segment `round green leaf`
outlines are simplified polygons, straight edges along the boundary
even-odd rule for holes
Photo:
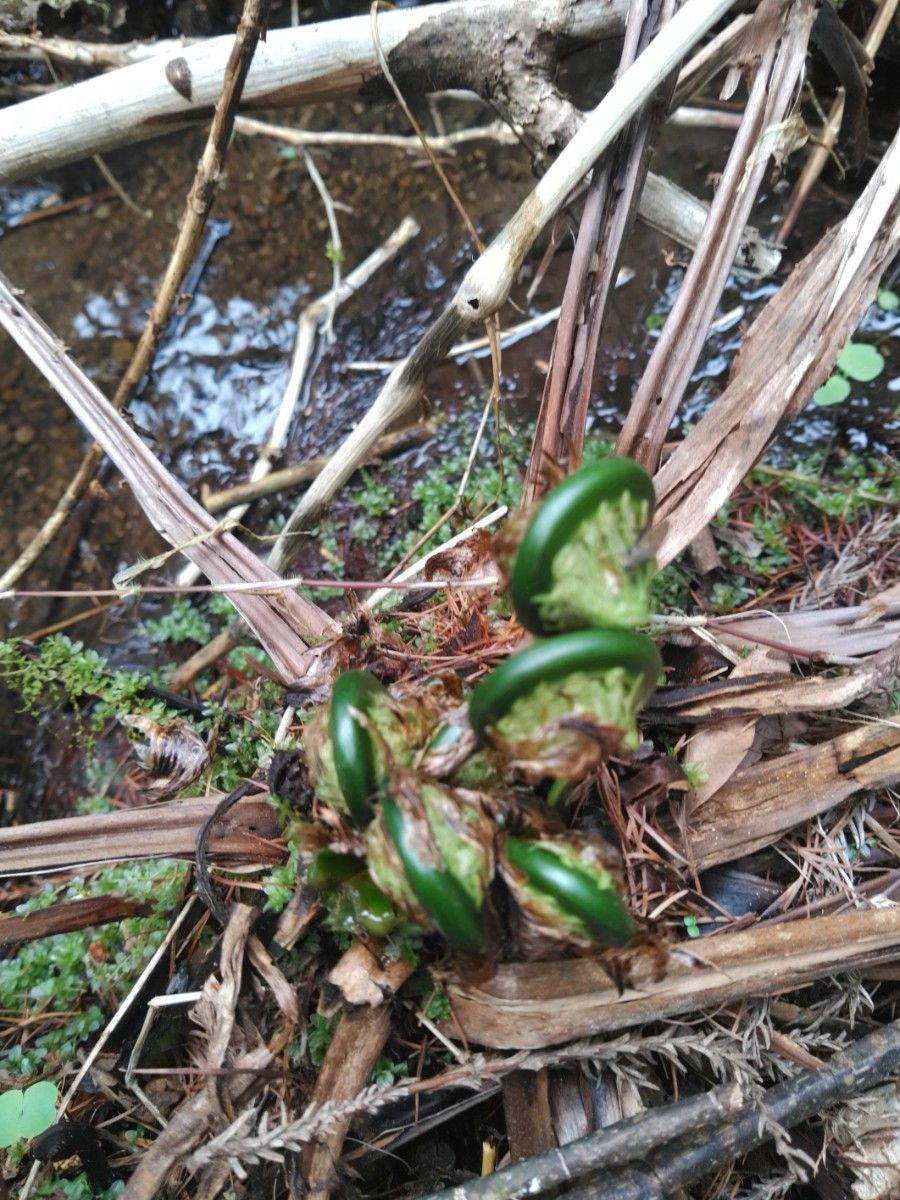
[[[28,1138],[36,1136],[48,1128],[55,1122],[58,1094],[56,1085],[49,1081],[40,1081],[27,1089],[24,1093],[20,1129],[20,1136]]]
[[[885,311],[894,311],[900,307],[900,296],[895,292],[889,289],[881,289],[877,295],[877,305]]]
[[[22,1136],[20,1132],[22,1110],[23,1092],[17,1088],[0,1094],[0,1148],[8,1148]]]
[[[849,382],[843,376],[835,374],[831,376],[813,395],[813,403],[819,406],[828,406],[838,404],[847,398],[851,390]]]
[[[55,1122],[58,1093],[56,1085],[48,1081],[40,1081],[24,1091],[14,1089],[0,1094],[0,1148],[9,1147],[19,1139],[37,1136]]]
[[[849,341],[837,359],[837,365],[841,372],[851,379],[863,382],[868,382],[876,378],[882,371],[884,367],[884,359],[878,350],[872,345]]]

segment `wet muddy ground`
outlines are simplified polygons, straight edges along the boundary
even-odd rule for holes
[[[300,159],[288,158],[267,139],[236,138],[217,200],[206,263],[189,307],[176,317],[139,396],[131,407],[131,419],[159,457],[194,494],[245,479],[266,435],[288,373],[296,319],[302,307],[331,286],[326,214]],[[137,216],[112,194],[93,164],[78,165],[47,179],[0,189],[0,265],[106,394],[111,395],[135,345],[169,251],[205,136],[199,130],[119,152],[108,159],[113,173],[148,217]],[[353,362],[404,356],[448,299],[473,256],[460,220],[423,157],[389,150],[341,150],[314,152],[338,211],[347,270],[375,248],[407,213],[417,218],[423,231],[360,295],[337,310],[334,345],[322,347],[292,427],[285,464],[333,450],[377,395],[384,373],[353,370]],[[0,350],[0,564],[7,565],[29,541],[75,470],[87,443],[72,417],[16,348],[3,337]],[[687,254],[639,223],[623,256],[631,279],[617,291],[599,355],[592,424],[597,433],[614,434],[653,345],[653,315],[666,313],[678,288]],[[69,528],[29,575],[23,586],[108,587],[115,571],[162,547],[115,473],[108,470]],[[864,336],[879,343],[889,365],[885,374],[837,408],[808,410],[781,443],[785,455],[822,443],[887,453],[896,445],[900,396],[899,318],[872,309]],[[494,235],[534,183],[526,152],[487,144],[457,154],[448,169],[484,239]],[[449,419],[437,441],[396,458],[379,474],[403,503],[415,478],[456,443],[467,446],[473,421],[453,422],[478,387],[478,368],[448,365],[435,372],[429,384],[429,409]],[[742,332],[777,284],[732,278],[723,299],[721,328],[711,336],[681,420],[694,420],[723,387]],[[664,138],[653,167],[706,199],[728,151],[729,133],[672,127]],[[553,336],[550,327],[504,352],[504,402],[508,419],[520,428],[534,419]],[[316,128],[379,129],[407,133],[402,117],[349,104],[273,114],[273,120]],[[820,186],[786,252],[787,267],[853,202],[853,190],[832,182]],[[531,256],[513,299],[523,312],[506,307],[506,325],[560,303],[572,241],[566,238],[529,307],[525,294],[542,247]],[[72,625],[69,632],[129,660],[134,602]],[[88,608],[84,603],[22,601],[0,609],[0,631],[26,636]],[[771,236],[789,183],[783,180],[761,199],[752,221]],[[8,772],[22,730],[7,701],[0,700],[0,722],[13,736],[0,751]],[[307,539],[296,560],[303,571],[331,574],[313,539]],[[442,108],[449,125],[490,118],[477,106],[455,102]],[[262,533],[286,501],[266,500],[254,506],[247,523]],[[81,197],[85,206],[53,216],[54,206]]]

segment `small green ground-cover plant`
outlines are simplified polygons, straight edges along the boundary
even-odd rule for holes
[[[147,694],[148,674],[112,668],[100,653],[59,633],[44,638],[36,652],[16,638],[0,642],[0,678],[20,696],[24,708],[36,714],[44,707],[60,708],[69,703],[79,713],[82,705],[90,704],[90,721],[81,727],[88,734],[95,733],[110,719],[126,713],[140,713],[159,722],[172,715],[163,701]]]
[[[822,386],[814,394],[812,402],[821,408],[841,403],[851,394],[853,381],[867,383],[877,378],[884,369],[885,361],[879,350],[869,343],[856,342],[851,340],[843,349],[837,360],[836,370]]]
[[[10,1018],[19,1013],[30,1018],[18,1032],[12,1020],[0,1045],[0,1069],[25,1078],[76,1060],[78,1051],[103,1024],[130,987],[168,930],[172,914],[184,886],[187,865],[169,860],[153,860],[128,863],[106,868],[89,879],[73,878],[62,886],[46,885],[39,893],[14,909],[20,915],[69,900],[115,893],[152,904],[152,915],[35,940],[21,945],[16,954],[0,961],[0,1009]]]
[[[812,403],[823,408],[842,403],[851,395],[853,382],[868,383],[877,378],[884,370],[885,360],[878,348],[870,343],[856,341],[851,339],[838,356],[835,371],[814,394]],[[883,314],[893,314],[900,308],[900,296],[890,288],[882,288],[877,292],[875,303]]]
[[[783,580],[792,569],[806,575],[815,568],[815,560],[796,554],[798,530],[832,539],[838,527],[846,540],[878,511],[900,508],[900,469],[888,458],[851,453],[841,460],[828,463],[826,451],[819,450],[802,457],[789,468],[760,464],[751,473],[743,490],[724,506],[715,524],[725,532],[740,529],[742,537],[729,536],[719,547],[725,561],[748,570],[760,582]],[[755,594],[746,577],[716,582],[709,596],[714,610],[726,613],[745,604]]]
[[[59,633],[45,638],[36,649],[15,638],[0,642],[0,679],[21,697],[22,707],[36,715],[48,708],[72,707],[77,729],[87,748],[94,744],[98,732],[111,720],[137,715],[162,723],[181,715],[149,691],[155,681],[148,672],[112,667],[100,653]],[[207,717],[190,719],[195,732],[206,739],[216,730],[218,751],[208,781],[211,786],[227,791],[257,770],[269,756],[279,719],[280,690],[268,680],[259,681],[252,706],[247,705],[245,696],[239,695],[236,703],[209,704]],[[195,624],[187,613],[187,602],[178,600],[172,620],[152,630],[163,640],[181,640],[186,627],[197,631],[207,626]]]
[[[461,440],[460,433],[447,427],[438,431],[432,459],[422,475],[411,479],[402,494],[387,481],[398,474],[395,463],[364,469],[347,490],[347,503],[358,510],[350,519],[345,532],[352,541],[372,543],[378,568],[385,571],[411,550],[454,504],[472,447]],[[490,429],[483,434],[459,512],[416,552],[425,554],[490,507],[502,504],[517,505],[522,495],[519,465],[527,460],[531,431],[526,428],[514,430],[502,424],[498,439]],[[340,518],[325,519],[315,535],[331,568],[341,575]],[[480,404],[468,404],[461,420],[469,429],[480,415]],[[317,589],[313,598],[322,601],[324,593]],[[394,526],[385,533],[385,524]]]

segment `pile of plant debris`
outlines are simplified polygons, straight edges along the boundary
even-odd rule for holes
[[[236,34],[186,45],[5,36],[7,55],[71,65],[90,75],[0,111],[0,180],[23,177],[175,127],[207,124],[208,137],[155,304],[110,402],[15,287],[0,275],[0,323],[96,441],[55,512],[0,580],[3,601],[25,607],[38,591],[19,584],[65,525],[105,453],[168,548],[121,571],[105,590],[57,589],[61,597],[164,603],[139,636],[158,647],[158,669],[127,670],[53,626],[0,643],[0,673],[21,707],[39,715],[57,774],[73,779],[78,811],[53,820],[14,819],[0,829],[3,914],[0,918],[0,1137],[5,1188],[22,1196],[335,1195],[574,1196],[891,1197],[900,1186],[900,1026],[894,1021],[900,947],[897,688],[900,677],[899,471],[879,445],[855,452],[833,443],[790,455],[776,438],[810,402],[826,414],[884,375],[900,320],[894,259],[900,242],[900,134],[867,119],[866,88],[897,7],[764,0],[733,17],[728,0],[635,4],[441,4],[266,32],[267,5],[246,0]],[[410,221],[345,275],[332,196],[318,177],[332,236],[333,288],[300,315],[289,386],[246,487],[197,502],[121,414],[150,369],[198,257],[235,128],[304,148],[305,132],[237,116],[237,110],[341,96],[398,97],[435,172],[455,135],[424,134],[407,106],[432,90],[475,89],[531,149],[541,179],[486,247],[469,227],[477,255],[452,298],[388,376],[359,423],[329,458],[277,472],[310,365],[342,304],[413,235]],[[596,351],[635,216],[691,249],[680,290],[647,319],[653,348],[614,443],[592,436]],[[760,303],[719,395],[671,434],[731,272],[770,276],[829,153],[858,180],[854,201]],[[523,267],[542,279],[569,221],[574,241],[540,408],[526,439],[502,412],[505,302],[527,299]],[[445,455],[404,497],[379,458],[441,430],[419,418],[427,376],[470,336],[491,351],[492,379],[475,405],[449,419],[473,424],[466,452]],[[647,169],[663,121],[700,112],[736,132],[709,208]],[[620,74],[595,108],[583,112],[557,84],[556,69],[576,49],[614,45]],[[747,224],[758,192],[802,142],[808,115],[817,142],[784,208],[778,245]],[[252,549],[244,514],[260,494],[312,481],[261,557]],[[353,476],[357,539],[381,569],[354,580],[338,561],[348,542],[332,499]],[[800,101],[810,44],[844,86],[828,114]],[[296,537],[318,529],[330,574],[297,573]]]

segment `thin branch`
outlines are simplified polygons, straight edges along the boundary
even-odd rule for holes
[[[516,1200],[541,1194],[597,1171],[614,1168],[643,1159],[652,1151],[683,1136],[704,1134],[713,1127],[734,1119],[747,1102],[747,1096],[739,1084],[729,1084],[684,1101],[651,1109],[602,1129],[594,1134],[541,1154],[533,1155],[485,1177],[449,1190],[426,1195],[420,1200]]]
[[[402,150],[411,153],[421,153],[423,148],[420,138],[403,135],[296,129],[239,115],[235,122],[235,131],[250,136],[266,136],[299,148],[313,147],[358,149],[367,147]],[[503,145],[515,145],[520,143],[520,137],[503,122],[493,122],[487,125],[458,130],[446,135],[428,137],[428,145],[436,153],[453,153],[459,147],[487,140]]]
[[[323,336],[328,343],[334,343],[333,323],[341,282],[341,261],[343,253],[343,246],[334,203],[330,193],[309,151],[304,149],[303,153],[306,169],[323,203],[330,232],[330,241],[327,248],[327,255],[332,265],[332,285],[322,327]]]

